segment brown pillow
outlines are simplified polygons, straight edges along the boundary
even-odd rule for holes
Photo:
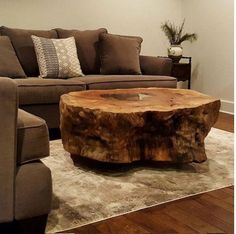
[[[13,47],[10,40],[7,36],[0,36],[0,76],[4,77],[17,78],[22,78],[26,77],[26,76],[20,64]]]
[[[18,58],[27,76],[31,77],[38,76],[39,74],[39,70],[36,56],[32,39],[31,40],[31,35],[34,35],[39,37],[52,38],[57,38],[57,32],[54,30],[43,31],[39,30],[33,30],[17,29],[9,28],[2,26],[4,27],[0,27],[0,34],[3,36],[7,36],[9,37],[16,52]]]
[[[142,37],[136,37],[124,36],[108,34],[101,34],[99,40],[100,38],[100,50],[101,68],[100,70],[101,74],[123,74],[127,75],[132,74],[138,75],[141,74],[140,62],[139,61],[139,56],[141,49]]]
[[[99,39],[99,35],[103,33],[107,33],[107,30],[103,28],[99,28],[101,29],[93,30],[86,30],[84,31],[74,30],[56,29],[59,38],[63,38],[74,37],[76,42],[78,56],[81,66],[81,68],[84,74],[99,74],[100,72],[100,59],[98,47]]]

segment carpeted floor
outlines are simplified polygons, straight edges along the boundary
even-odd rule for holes
[[[97,163],[87,160],[72,160],[69,154],[64,150],[60,140],[51,141],[51,156],[42,160],[52,170],[53,184],[53,204],[52,211],[49,216],[47,227],[47,232],[52,233],[80,226],[98,221],[104,219],[151,206],[192,195],[232,185],[233,183],[233,143],[234,134],[216,129],[212,129],[206,140],[206,152],[208,157],[207,161],[201,164],[192,163],[187,165],[170,165],[155,163],[137,163],[126,165],[114,165]]]

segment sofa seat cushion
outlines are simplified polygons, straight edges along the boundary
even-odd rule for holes
[[[42,119],[20,109],[18,110],[17,131],[17,158],[18,164],[21,164],[30,161],[45,157],[49,155],[49,140],[48,129],[45,121]]]
[[[63,94],[73,91],[78,91],[85,90],[86,86],[83,82],[77,79],[71,80],[73,79],[52,79],[32,78],[29,78],[25,79],[16,79],[17,85],[18,85],[19,97],[19,104],[21,105],[44,104],[50,104],[59,103],[60,97]]]
[[[82,81],[86,83],[87,89],[110,89],[131,88],[135,88],[156,87],[161,87],[176,88],[177,82],[175,78],[174,77],[166,76],[162,76],[142,75],[90,75],[86,76],[77,78],[72,78],[69,80],[78,80]]]

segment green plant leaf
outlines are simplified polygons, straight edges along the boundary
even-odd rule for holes
[[[168,39],[170,43],[170,44],[174,44],[175,40],[176,31],[176,27],[174,27],[171,23],[167,22],[163,23],[165,24],[162,24],[161,28],[164,32]]]
[[[197,40],[197,34],[193,33],[192,34],[186,33],[183,35],[182,36],[185,23],[185,19],[184,19],[182,24],[178,27],[168,21],[165,21],[167,22],[161,24],[161,28],[163,32],[164,32],[170,43],[172,45],[174,44],[179,45],[184,41],[188,41],[192,42],[196,40]]]
[[[194,34],[189,34],[187,33],[181,37],[179,41],[179,43],[181,43],[185,41],[189,41],[192,42],[197,40],[197,34],[193,33]]]
[[[183,30],[185,22],[185,19],[184,19],[182,24],[179,28],[179,31],[177,37],[177,42],[179,42],[182,35]]]

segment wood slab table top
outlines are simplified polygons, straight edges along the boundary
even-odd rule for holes
[[[146,160],[165,161],[178,163],[191,162],[201,162],[207,159],[204,146],[204,140],[211,128],[217,120],[220,106],[220,101],[215,98],[192,90],[180,89],[156,88],[137,88],[135,89],[99,90],[93,90],[67,93],[61,96],[60,107],[62,140],[65,149],[72,154],[105,162],[122,163],[126,163],[139,160]]]

